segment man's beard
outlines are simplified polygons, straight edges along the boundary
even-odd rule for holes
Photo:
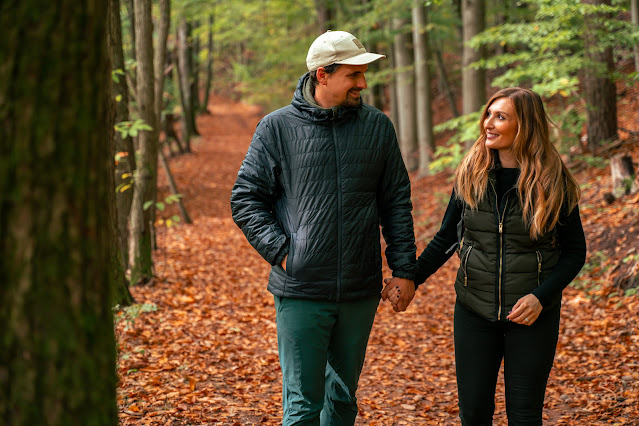
[[[352,97],[349,96],[350,92],[351,91],[349,91],[346,98],[340,105],[340,106],[352,108],[358,107],[360,106],[362,102],[361,95],[356,98]]]

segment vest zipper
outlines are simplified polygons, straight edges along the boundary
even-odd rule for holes
[[[538,288],[540,285],[540,280],[542,268],[542,264],[543,258],[541,252],[538,250],[536,251],[538,263],[538,277],[537,275]]]
[[[337,200],[337,271],[336,284],[337,288],[336,301],[339,302],[341,293],[341,280],[342,258],[342,236],[343,232],[342,209],[343,209],[342,202],[342,193],[341,164],[335,125],[336,124],[332,123],[333,142],[334,142],[336,166]]]
[[[471,245],[468,250],[465,256],[464,257],[464,267],[463,269],[464,273],[464,277],[465,281],[464,286],[468,287],[468,280],[467,265],[470,253],[472,250],[473,246]]]
[[[499,213],[499,207],[497,197],[497,192],[491,180],[491,185],[495,195],[495,204],[497,208],[498,217],[499,221],[498,227],[499,233],[499,260],[498,283],[498,320],[501,320],[502,308],[502,287],[503,255],[503,224],[505,217],[509,200],[508,195],[512,189],[512,188],[507,191],[504,195],[504,207],[503,212]]]

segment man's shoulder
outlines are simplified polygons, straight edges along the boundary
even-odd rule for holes
[[[273,111],[264,116],[261,121],[276,122],[291,117],[296,114],[296,109],[290,104]]]
[[[362,103],[360,110],[360,114],[368,119],[384,123],[388,125],[393,125],[390,119],[384,112],[373,106],[368,104]]]

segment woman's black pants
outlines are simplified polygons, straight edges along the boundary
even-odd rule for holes
[[[460,417],[463,426],[492,426],[496,383],[502,359],[504,360],[504,373],[506,408],[509,426],[535,426],[542,425],[542,414],[546,384],[552,367],[558,337],[560,316],[560,306],[544,311],[530,327],[506,321],[492,322],[479,316],[458,302],[455,307],[454,322],[454,338]]]

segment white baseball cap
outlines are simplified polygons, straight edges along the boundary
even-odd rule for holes
[[[385,55],[369,53],[359,40],[350,33],[342,31],[333,31],[329,30],[317,38],[312,44],[309,49],[306,61],[308,70],[313,71],[332,64],[361,65],[367,64],[384,57]]]

